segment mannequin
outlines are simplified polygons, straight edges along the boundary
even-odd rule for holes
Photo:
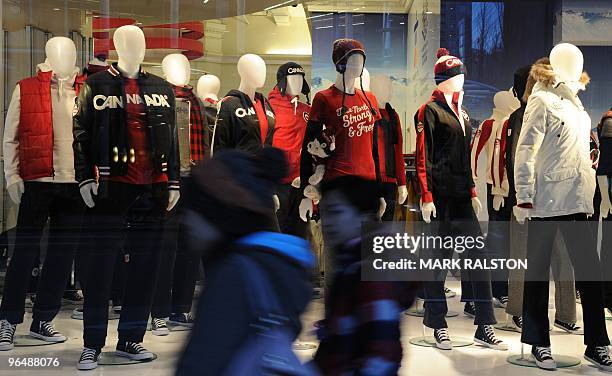
[[[327,132],[334,136],[336,149],[328,159],[322,179],[327,181],[343,175],[356,175],[369,180],[377,180],[378,172],[376,151],[373,144],[373,128],[380,115],[376,109],[378,105],[372,94],[355,87],[355,81],[362,76],[366,57],[363,45],[358,41],[351,39],[340,39],[334,42],[332,58],[337,72],[335,84],[326,90],[316,94],[309,117],[309,122],[302,150],[300,176],[302,191],[307,187],[306,183],[313,174],[313,157],[308,151],[308,144],[320,136],[325,126]],[[300,216],[304,222],[313,214],[313,201],[305,196],[300,203]],[[380,197],[379,219],[384,212],[386,207],[384,199]],[[351,160],[344,160],[346,153],[351,153]],[[363,119],[366,123],[359,124],[357,119]],[[312,186],[320,182],[308,181]]]
[[[601,251],[602,271],[604,276],[610,275],[610,271],[612,271],[612,245],[610,242],[612,238],[608,229],[611,218],[610,213],[612,210],[612,204],[610,198],[610,178],[612,178],[612,108],[603,115],[597,127],[599,142],[600,156],[599,163],[597,167],[597,181],[601,197],[599,212],[603,222],[602,229]],[[612,283],[608,280],[604,278],[605,306],[609,313],[612,308]]]
[[[217,104],[219,99],[218,96],[221,84],[218,77],[207,73],[199,78],[197,86],[197,94],[202,102],[203,110],[208,127],[209,141],[208,139],[209,146],[212,142],[212,137],[217,115]]]
[[[310,110],[309,99],[310,88],[305,79],[305,72],[302,66],[293,62],[289,62],[279,67],[277,74],[277,83],[268,96],[271,105],[276,117],[275,130],[272,145],[284,151],[289,164],[289,173],[277,188],[277,193],[280,203],[280,209],[276,212],[281,232],[301,237],[306,238],[309,226],[299,218],[299,205],[301,201],[300,180],[300,158],[307,121]],[[307,104],[300,101],[300,94],[306,95]]]
[[[393,220],[395,206],[395,202],[401,206],[406,200],[408,193],[406,186],[406,179],[405,166],[403,156],[403,135],[401,123],[398,115],[392,107],[390,103],[393,93],[392,83],[389,77],[384,75],[374,75],[371,84],[371,90],[377,100],[382,119],[377,125],[378,152],[385,202],[388,204],[382,219],[388,221]],[[370,89],[365,82],[370,80],[369,76],[364,82],[365,90]]]
[[[198,81],[197,88],[197,93],[199,97],[203,101],[210,100],[214,102],[218,101],[218,96],[220,89],[221,84],[219,79],[216,75],[207,74],[200,77]]]
[[[115,31],[113,39],[118,55],[118,63],[111,65],[107,71],[90,76],[76,102],[73,128],[74,140],[75,175],[85,202],[91,209],[87,221],[87,230],[91,240],[84,291],[85,301],[83,308],[84,330],[84,348],[76,368],[83,370],[96,369],[101,351],[105,344],[110,290],[117,252],[122,249],[124,226],[130,213],[137,212],[139,216],[131,217],[127,241],[131,246],[126,285],[119,324],[116,354],[137,361],[149,361],[155,356],[141,345],[150,311],[141,307],[151,307],[155,276],[152,270],[157,270],[160,259],[164,216],[177,203],[180,196],[180,168],[173,89],[168,82],[141,69],[146,49],[144,33],[137,26],[122,26]],[[115,131],[110,133],[110,123]]]
[[[264,86],[266,78],[266,65],[262,58],[253,54],[242,55],[238,62],[238,72],[241,78],[238,90],[231,90],[220,102],[213,136],[212,151],[233,148],[252,152],[272,143],[272,137],[274,130],[275,118],[274,113],[268,101],[262,94],[256,90]]]
[[[156,289],[151,312],[151,332],[155,335],[169,335],[166,317],[172,325],[189,326],[193,325],[193,319],[190,313],[198,270],[199,260],[198,254],[190,251],[190,247],[184,242],[187,237],[183,224],[184,209],[180,200],[175,209],[170,212],[165,221],[163,251],[157,277]],[[181,186],[186,186],[191,176],[191,168],[204,160],[208,152],[209,146],[208,126],[204,115],[202,102],[197,98],[189,84],[191,73],[190,62],[184,54],[169,54],[162,61],[162,68],[165,79],[173,85],[175,97],[176,117],[181,165]]]
[[[84,78],[78,75],[79,70],[76,66],[76,48],[72,40],[64,37],[53,37],[45,45],[46,61],[38,65],[36,76],[19,81],[13,93],[6,118],[3,143],[5,161],[4,168],[8,191],[12,201],[20,206],[16,229],[14,254],[7,269],[0,309],[0,351],[13,349],[14,343],[14,334],[17,325],[23,322],[25,298],[32,268],[38,260],[43,229],[49,219],[48,244],[47,252],[37,288],[37,298],[33,307],[33,321],[30,327],[29,336],[47,342],[63,342],[68,338],[55,330],[52,322],[59,311],[61,301],[71,269],[76,247],[83,214],[85,210],[76,184],[72,148],[72,110],[76,96],[81,88]]]
[[[465,70],[462,61],[452,55],[446,49],[440,48],[434,70],[437,88],[428,102],[421,107],[415,116],[415,121],[417,136],[416,165],[421,197],[422,216],[426,223],[430,223],[432,215],[440,226],[439,236],[455,236],[459,235],[480,236],[481,232],[476,215],[481,209],[481,204],[476,195],[469,158],[469,144],[471,137],[471,129],[467,112],[462,107],[464,75]],[[474,270],[462,270],[462,299],[466,304],[464,312],[475,319],[476,331],[473,339],[481,345],[497,350],[507,350],[508,346],[496,337],[492,325],[496,323],[491,300],[490,273],[486,270]],[[424,325],[434,329],[436,347],[446,350],[453,349],[445,318],[447,307],[444,292],[444,282],[447,270],[432,271],[431,279],[424,283],[425,303]],[[431,255],[437,259],[453,258],[452,250],[434,249]],[[485,257],[476,248],[458,255],[462,258],[468,257],[473,258]],[[453,224],[460,221],[461,225]]]
[[[605,327],[604,307],[599,258],[597,254],[596,233],[587,218],[594,213],[593,200],[595,184],[589,145],[591,124],[590,119],[577,95],[579,90],[584,90],[588,81],[586,74],[582,73],[584,59],[580,50],[574,45],[563,43],[554,47],[550,54],[550,64],[534,64],[530,74],[537,81],[528,101],[516,154],[515,177],[517,204],[513,211],[519,223],[531,218],[528,227],[528,232],[539,236],[528,236],[527,256],[530,267],[526,272],[524,291],[522,342],[532,345],[532,354],[539,368],[556,369],[556,363],[551,352],[547,315],[548,299],[548,273],[553,242],[558,231],[563,236],[573,265],[577,288],[580,293],[584,316],[586,352],[584,358],[602,370],[612,371],[612,364],[607,349],[609,342]]]

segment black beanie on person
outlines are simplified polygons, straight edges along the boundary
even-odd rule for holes
[[[257,231],[274,231],[274,203],[272,198],[275,193],[275,188],[288,173],[288,165],[283,151],[272,147],[266,147],[254,153],[248,153],[236,150],[230,150],[216,153],[213,158],[202,163],[192,170],[192,178],[186,189],[186,202],[187,208],[196,212],[208,220],[230,238],[236,238]]]
[[[300,65],[294,62],[288,62],[279,67],[277,74],[277,86],[282,96],[286,96],[287,82],[287,76],[294,75],[301,75],[303,78],[303,84],[301,93],[306,96],[307,102],[310,105],[310,87],[305,77],[305,72],[304,68]]]
[[[361,214],[374,214],[378,211],[380,203],[379,197],[380,197],[378,184],[374,181],[367,180],[353,175],[346,175],[334,179],[330,181],[323,182],[321,189],[323,200],[326,192],[336,191],[341,193],[348,201],[351,205],[358,209]]]
[[[513,92],[516,98],[522,102],[526,89],[529,76],[530,75],[531,65],[527,65],[516,70],[514,77]]]

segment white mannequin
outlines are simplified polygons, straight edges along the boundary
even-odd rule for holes
[[[334,86],[338,89],[350,95],[355,94],[356,80],[358,80],[364,71],[365,57],[359,53],[353,53],[347,60],[346,68],[344,74],[338,72]],[[300,218],[306,222],[308,217],[312,215],[313,211],[313,201],[309,198],[303,198],[299,206]],[[380,204],[378,212],[378,218],[381,218],[386,209],[386,203],[384,199],[380,198]]]
[[[181,87],[189,84],[191,73],[190,63],[185,55],[176,53],[177,54],[170,54],[164,57],[162,61],[162,71],[167,81],[176,86]]]
[[[286,93],[289,97],[298,97],[302,92],[303,87],[304,83],[304,77],[300,74],[296,74],[292,75],[288,75],[286,78],[287,82]]]
[[[366,80],[364,79],[364,89],[371,91],[377,99],[379,108],[383,108],[390,102],[393,95],[392,83],[389,77],[384,75],[375,75],[370,77],[368,72],[368,88],[365,89],[365,84]],[[397,200],[400,205],[404,203],[408,196],[407,187],[404,185],[398,187],[398,195]],[[364,69],[364,78],[365,76],[366,69]]]
[[[53,37],[47,41],[45,48],[46,59],[58,81],[67,80],[74,74],[76,67],[76,48],[74,43],[71,39],[64,37]],[[25,189],[23,181],[21,180],[11,184],[6,188],[12,201],[17,204],[20,204],[22,193],[23,195]]]
[[[145,37],[143,32],[139,27],[131,25],[119,27],[115,32],[113,38],[114,45],[118,55],[118,68],[125,77],[130,78],[137,78],[140,72],[140,66],[144,60],[146,49]],[[93,208],[95,204],[93,196],[98,194],[98,183],[91,183],[83,185],[80,189],[81,196],[88,207]],[[167,210],[170,211],[176,204],[180,197],[180,192],[173,190],[169,190],[169,200]]]
[[[263,59],[257,55],[251,54],[246,54],[241,57],[238,62],[238,72],[241,78],[241,81],[238,90],[248,95],[251,100],[255,103],[255,94],[257,89],[263,87],[265,83],[267,70],[266,65]]]
[[[567,84],[575,95],[580,90],[584,90],[585,86],[579,81],[582,75],[584,62],[584,57],[579,48],[574,45],[567,43],[562,43],[557,45],[552,49],[549,57],[552,68],[558,80]],[[521,224],[531,217],[531,209],[514,206],[513,211],[517,221]],[[612,206],[608,204],[610,200],[609,194],[602,194],[602,206],[607,205],[604,209],[607,209],[606,216]],[[608,181],[602,181],[601,177],[597,177],[601,192],[608,193]]]
[[[355,79],[355,86],[358,90],[362,89],[361,83],[363,83],[363,89],[365,91],[371,91],[371,79],[370,74],[367,68],[364,67],[362,76]]]
[[[464,73],[453,77],[439,84],[438,89],[443,92],[449,106],[451,106],[453,93],[462,91],[465,80]],[[433,202],[423,203],[421,201],[421,210],[423,219],[426,223],[430,223],[432,216],[435,218],[437,214],[435,205]],[[475,214],[478,215],[482,209],[482,205],[480,201],[477,197],[473,197],[471,200]],[[463,126],[463,116],[458,116]],[[459,103],[459,107],[461,108],[461,103]]]
[[[218,95],[220,90],[221,84],[220,80],[217,76],[208,74],[200,77],[197,84],[197,93],[198,97],[202,100],[211,99],[218,102]]]

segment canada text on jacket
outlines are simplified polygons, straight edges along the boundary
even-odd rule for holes
[[[168,96],[159,94],[144,95],[144,100],[139,94],[126,94],[127,101],[128,103],[139,104],[145,103],[147,107],[153,106],[154,107],[166,107],[170,108],[168,101]],[[123,102],[123,98],[116,96],[95,95],[93,99],[93,105],[96,110],[103,110],[107,108],[116,109],[117,107],[124,108]]]

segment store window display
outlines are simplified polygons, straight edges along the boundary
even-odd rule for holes
[[[441,48],[437,54],[438,59],[434,68],[435,79],[437,86],[429,101],[421,107],[415,116],[415,124],[417,136],[416,165],[420,191],[421,208],[423,220],[429,224],[434,217],[439,227],[438,231],[440,235],[462,236],[468,235],[476,237],[482,233],[476,216],[481,211],[481,205],[476,193],[471,170],[470,155],[471,128],[468,114],[462,106],[465,69],[460,59],[451,55],[448,50]],[[493,308],[489,270],[469,270],[461,272],[462,286],[462,301],[466,302],[465,313],[474,318],[474,323],[477,327],[474,337],[476,343],[497,350],[507,350],[509,346],[496,337],[492,324],[496,323]],[[433,329],[437,348],[448,350],[453,349],[445,316],[448,310],[444,292],[444,282],[447,270],[435,270],[430,281],[424,283],[425,304],[424,325]],[[452,257],[452,250],[435,249],[432,257],[442,259]],[[461,252],[460,257],[481,257],[474,248],[469,255]]]
[[[532,66],[531,74],[537,82],[528,101],[518,142],[515,164],[515,178],[517,205],[513,210],[518,222],[529,220],[528,232],[539,236],[528,236],[527,254],[529,266],[526,272],[524,291],[522,342],[533,346],[531,352],[539,368],[556,369],[556,363],[552,355],[549,334],[548,309],[548,290],[549,286],[548,273],[553,242],[557,232],[562,234],[574,268],[576,283],[582,302],[584,326],[585,359],[602,370],[611,371],[612,365],[607,348],[609,341],[606,330],[599,258],[597,254],[596,237],[587,217],[594,213],[593,198],[595,190],[595,178],[590,153],[590,119],[577,95],[580,90],[585,90],[589,78],[583,71],[584,58],[581,51],[574,45],[563,43],[554,47],[550,54],[550,65],[540,64]]]
[[[401,206],[407,200],[408,192],[406,186],[406,180],[405,165],[403,155],[403,138],[402,125],[398,114],[391,104],[393,93],[392,81],[387,75],[373,75],[369,86],[363,80],[367,91],[369,87],[376,98],[380,108],[378,110],[381,115],[381,119],[377,124],[376,128],[378,144],[379,167],[384,199],[387,204],[386,209],[381,219],[384,221],[390,221],[394,219],[394,215],[396,203]]]
[[[310,109],[309,100],[310,88],[305,78],[305,72],[302,66],[291,61],[279,67],[277,74],[277,84],[268,96],[271,105],[276,117],[275,128],[272,145],[284,151],[289,165],[289,174],[282,180],[282,184],[277,187],[277,192],[280,202],[280,206],[277,215],[281,232],[303,237],[307,237],[308,225],[299,218],[299,207],[302,197],[300,190],[300,157]],[[300,101],[300,94],[306,97],[307,103]]]
[[[63,37],[53,37],[45,45],[46,61],[38,65],[36,76],[19,81],[13,92],[6,118],[3,145],[5,162],[4,169],[8,192],[12,201],[19,205],[14,254],[7,269],[0,309],[0,351],[11,350],[14,346],[14,336],[17,325],[23,322],[25,299],[31,269],[39,256],[44,226],[49,221],[47,253],[37,291],[37,298],[33,307],[33,319],[28,336],[48,342],[63,342],[68,338],[57,331],[52,322],[59,312],[66,283],[71,270],[85,206],[80,198],[78,186],[75,179],[74,160],[72,150],[72,108],[84,80],[76,66],[76,47],[70,39]]]
[[[84,348],[77,365],[78,369],[85,370],[96,368],[107,335],[108,305],[116,253],[123,249],[123,230],[129,214],[133,215],[129,234],[130,250],[127,277],[118,329],[119,338],[115,354],[136,361],[149,361],[155,356],[141,345],[145,333],[154,291],[155,275],[160,260],[163,221],[166,211],[172,209],[180,197],[180,171],[175,118],[174,91],[168,82],[141,69],[141,65],[145,56],[146,44],[143,31],[135,26],[122,26],[115,31],[113,40],[118,56],[118,63],[111,65],[107,71],[96,74],[88,78],[77,99],[73,125],[74,143],[75,173],[84,200],[91,209],[87,215],[86,229],[90,239],[86,279],[84,285]]]
[[[377,156],[373,134],[375,122],[381,118],[377,111],[378,105],[374,96],[355,85],[355,79],[362,77],[366,56],[363,44],[353,39],[338,39],[333,44],[332,59],[337,72],[336,81],[331,87],[317,93],[314,97],[302,150],[300,176],[302,190],[306,188],[308,180],[315,172],[312,154],[308,150],[309,143],[326,133],[335,139],[335,148],[325,162],[323,181],[329,181],[340,176],[349,175],[358,176],[371,181],[378,181]],[[300,204],[300,216],[305,221],[312,215],[313,205],[311,198],[304,198]],[[379,218],[386,207],[384,199],[380,198]]]
[[[219,101],[216,123],[213,133],[213,142],[211,147],[213,152],[225,149],[237,149],[252,152],[257,150],[266,145],[271,145],[275,122],[275,116],[268,100],[256,90],[265,85],[267,68],[263,58],[253,54],[248,54],[241,57],[238,62],[238,72],[241,79],[239,88],[230,90],[226,96]]]
[[[166,216],[162,253],[151,313],[151,332],[155,335],[164,336],[170,333],[168,323],[174,326],[191,327],[193,323],[191,309],[199,265],[199,254],[192,252],[186,241],[186,234],[183,225],[184,206],[180,200],[176,207]],[[208,127],[203,111],[202,102],[197,98],[189,84],[191,75],[191,66],[186,56],[182,54],[169,54],[162,61],[162,68],[165,78],[174,87],[176,120],[181,166],[181,187],[185,186],[191,178],[191,169],[203,161],[208,156]]]

